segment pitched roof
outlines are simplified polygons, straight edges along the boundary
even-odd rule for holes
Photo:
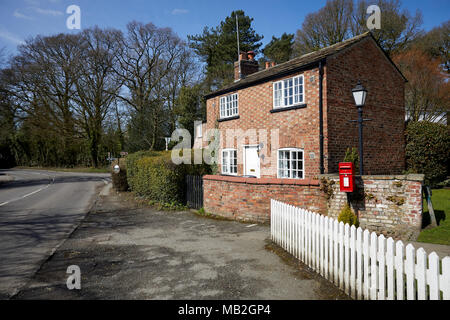
[[[371,37],[383,52],[391,63],[395,66],[402,77],[406,80],[406,79],[380,46],[373,36],[370,31],[344,41],[319,50],[301,56],[267,69],[259,71],[249,75],[242,79],[224,87],[205,96],[207,98],[211,98],[215,96],[240,89],[262,81],[266,81],[272,78],[280,77],[285,74],[289,74],[301,69],[305,69],[312,65],[316,64],[320,61],[341,51],[357,43],[366,38]]]

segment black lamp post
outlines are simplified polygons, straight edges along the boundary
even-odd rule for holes
[[[365,104],[367,94],[367,90],[363,87],[359,81],[357,85],[352,91],[355,103],[358,110],[358,118],[357,123],[358,121],[359,139],[359,172],[362,177],[363,174],[363,122],[365,121],[363,118],[363,107]]]

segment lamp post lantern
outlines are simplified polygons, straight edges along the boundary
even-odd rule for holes
[[[363,109],[367,95],[367,91],[361,84],[359,80],[357,85],[352,91],[352,93],[354,98],[355,104],[358,110],[358,118],[357,123],[358,121],[359,141],[359,172],[362,177],[364,171],[363,168],[363,122],[365,121],[363,118]]]

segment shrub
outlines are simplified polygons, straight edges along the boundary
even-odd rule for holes
[[[177,165],[172,162],[171,155],[171,151],[157,152],[140,152],[127,156],[128,182],[132,191],[136,192],[137,195],[143,196],[152,201],[161,205],[166,205],[169,207],[174,208],[185,201],[186,175],[201,175],[210,174],[211,170],[209,166],[205,164],[197,165],[192,164],[188,165],[183,164]]]
[[[341,211],[338,217],[338,221],[341,222],[345,223],[343,224],[355,225],[355,227],[358,227],[359,225],[358,218],[354,212],[353,212],[348,204],[346,204]]]
[[[343,162],[349,162],[353,163],[355,172],[357,175],[359,172],[359,154],[357,148],[353,147],[350,149],[351,148],[347,148],[345,156]]]
[[[425,184],[434,185],[446,178],[448,174],[450,147],[450,128],[445,125],[423,121],[418,122],[412,122],[407,125],[406,134],[406,153],[407,171],[411,173],[418,173],[425,174]]]
[[[128,191],[129,187],[127,179],[127,170],[125,161],[122,161],[125,159],[119,159],[119,161],[114,161],[116,162],[112,163],[111,170],[112,183],[115,190],[120,191]],[[113,167],[118,164],[119,164],[120,169],[120,173],[116,173],[113,171]]]
[[[160,153],[153,151],[141,151],[134,153],[130,154],[126,157],[127,177],[128,183],[130,187],[131,190],[135,190],[135,186],[134,184],[137,180],[135,179],[137,167],[136,165],[136,161],[144,157],[149,157],[158,155]]]

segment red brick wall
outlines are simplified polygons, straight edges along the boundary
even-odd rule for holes
[[[356,120],[358,116],[351,91],[356,86],[358,79],[368,91],[366,102],[363,112],[364,119],[374,119],[364,123],[364,154],[365,174],[400,174],[405,168],[405,146],[404,129],[405,117],[404,94],[404,80],[370,37],[338,54],[327,59],[327,87],[326,94],[327,100],[328,158],[329,173],[338,171],[338,163],[344,159],[346,148],[351,147],[358,147],[358,123],[349,123],[348,120]]]
[[[405,165],[404,142],[404,80],[387,59],[371,38],[368,38],[334,56],[328,58],[325,67],[323,86],[324,126],[324,159],[325,173],[336,172],[340,161],[344,159],[347,148],[358,146],[357,124],[348,122],[358,118],[351,91],[359,78],[369,91],[363,118],[370,118],[374,120],[365,123],[364,136],[365,174],[397,174],[403,172]],[[238,150],[238,175],[243,175],[243,145],[265,143],[265,147],[262,151],[266,158],[261,165],[261,177],[277,177],[277,150],[273,147],[270,138],[275,130],[279,129],[279,148],[294,147],[304,149],[305,167],[305,178],[318,179],[320,154],[319,149],[319,76],[318,67],[306,71],[238,90],[239,112],[239,119],[216,123],[219,116],[220,96],[208,99],[207,104],[207,129],[218,128],[222,132],[221,149],[225,147],[226,138],[225,129],[240,129],[244,131],[251,129],[267,129],[267,141],[255,135],[248,137],[242,145],[238,145],[237,139],[230,147]],[[298,75],[304,74],[305,98],[306,108],[275,113],[269,113],[273,108],[273,82]],[[314,75],[314,81],[310,81]]]
[[[315,178],[319,173],[319,145],[318,80],[318,68],[281,78],[268,82],[243,89],[238,91],[239,111],[239,119],[231,120],[217,123],[222,133],[221,142],[221,149],[225,147],[226,137],[225,129],[240,129],[244,131],[251,129],[267,129],[267,142],[257,136],[251,136],[245,140],[244,144],[258,144],[264,141],[265,147],[262,151],[265,155],[266,164],[261,164],[261,177],[277,177],[277,149],[272,148],[271,137],[274,130],[279,130],[279,148],[285,148],[292,147],[304,149],[305,167],[305,178]],[[300,74],[304,74],[304,84],[306,108],[274,113],[270,113],[273,108],[273,83],[280,80],[293,77]],[[216,119],[219,119],[220,95],[207,100],[207,129],[212,129],[216,127]],[[226,146],[228,148],[235,148],[238,152],[238,175],[243,175],[243,147],[238,145],[237,138],[233,146]],[[314,75],[314,82],[309,81]]]
[[[303,180],[267,179],[253,179],[236,177],[214,176],[204,176],[203,184],[204,192],[204,208],[206,212],[242,221],[265,222],[270,222],[270,199],[273,199],[318,212],[322,213],[326,213],[326,201],[322,193],[319,189],[319,181],[307,179]]]

